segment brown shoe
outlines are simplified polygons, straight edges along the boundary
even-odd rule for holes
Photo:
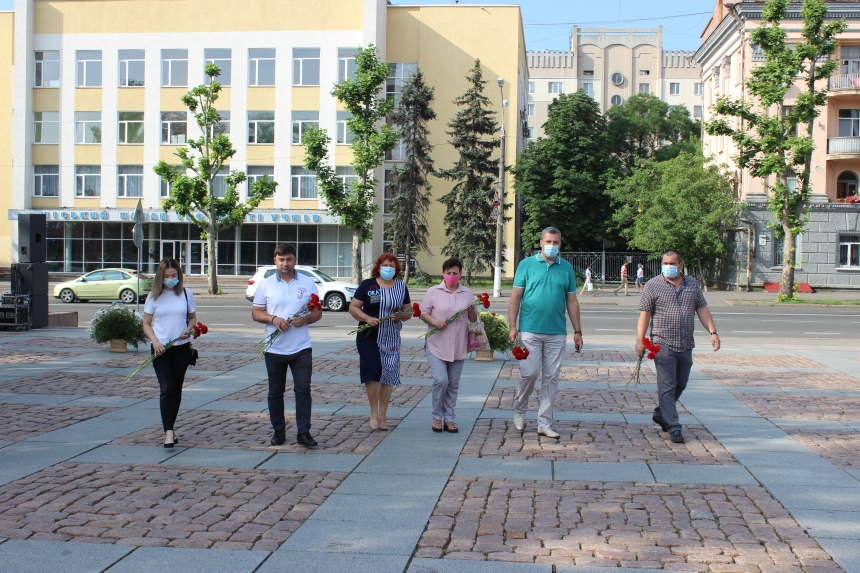
[[[442,432],[443,428],[442,421],[434,418],[431,428],[434,432]]]

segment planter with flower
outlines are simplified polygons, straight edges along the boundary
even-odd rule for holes
[[[485,350],[476,350],[476,361],[493,361],[495,351],[505,354],[509,352],[514,346],[509,337],[509,325],[504,316],[488,311],[481,311],[479,318],[484,328],[490,348]]]
[[[106,309],[101,309],[95,313],[88,331],[89,336],[99,344],[111,343],[110,352],[127,352],[129,343],[136,349],[147,340],[143,330],[143,318],[141,314],[129,309],[121,303],[117,303]]]

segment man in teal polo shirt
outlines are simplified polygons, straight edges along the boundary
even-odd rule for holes
[[[509,305],[510,331],[510,341],[520,340],[529,350],[528,358],[520,362],[520,377],[518,389],[514,402],[514,425],[517,430],[523,431],[525,427],[524,415],[538,375],[542,373],[541,396],[538,423],[538,434],[557,439],[560,435],[551,428],[555,396],[566,344],[567,330],[565,316],[566,309],[574,329],[575,351],[580,352],[583,344],[576,281],[573,266],[558,256],[561,240],[561,232],[552,226],[543,230],[540,242],[541,252],[522,261],[516,270],[512,294]]]

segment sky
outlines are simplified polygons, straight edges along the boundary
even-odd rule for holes
[[[638,0],[459,0],[461,4],[488,5],[495,3],[519,3],[522,7],[527,49],[569,49],[570,29],[574,24],[585,27],[653,27],[663,25],[663,49],[696,49],[699,45],[699,35],[713,10],[716,0],[659,0],[658,2]],[[455,0],[392,0],[392,4],[453,4]],[[14,0],[0,0],[0,10],[13,9]]]

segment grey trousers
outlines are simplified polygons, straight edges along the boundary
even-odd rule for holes
[[[654,411],[655,418],[664,420],[668,426],[668,432],[681,429],[676,403],[687,386],[691,369],[693,364],[692,357],[692,349],[682,352],[675,352],[664,345],[655,357],[655,365],[657,372],[658,397],[660,401]]]
[[[443,422],[455,421],[455,411],[460,379],[465,360],[444,361],[436,357],[429,351],[425,351],[433,378],[432,393],[432,416],[434,420],[443,420]]]
[[[529,357],[525,360],[520,361],[520,377],[517,394],[514,399],[514,412],[523,413],[528,409],[528,402],[538,376],[542,374],[538,423],[538,428],[551,426],[553,419],[554,402],[566,344],[566,335],[552,335],[520,332],[520,339],[530,352]]]

